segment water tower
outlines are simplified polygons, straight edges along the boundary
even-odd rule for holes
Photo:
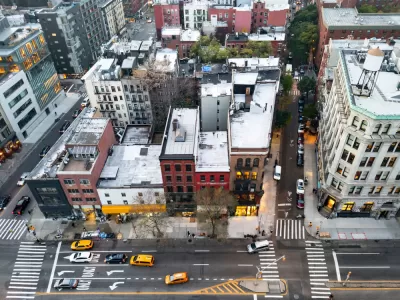
[[[371,49],[367,52],[365,61],[363,65],[363,69],[358,81],[354,90],[353,88],[353,93],[359,96],[363,96],[370,97],[376,84],[376,83],[381,66],[384,59],[384,52],[377,47]]]

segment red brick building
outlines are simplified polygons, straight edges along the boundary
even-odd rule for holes
[[[197,140],[199,129],[199,110],[186,108],[174,109],[171,108],[168,117],[164,134],[161,153],[159,158],[163,180],[163,188],[168,198],[167,205],[168,212],[172,215],[192,216],[196,210],[196,205],[194,201],[195,183],[195,158],[197,154]]]
[[[126,19],[127,18],[134,17],[139,10],[143,7],[148,0],[123,0],[123,6]]]
[[[229,191],[229,184],[230,172],[228,146],[227,132],[223,131],[216,131],[214,132],[202,132],[199,134],[198,155],[196,163],[196,191],[206,188],[222,188]]]
[[[336,1],[336,3],[332,1],[317,0],[316,3],[319,8],[321,7],[328,8],[332,8],[340,5],[341,8],[350,8],[359,7],[363,5],[370,5],[375,7],[379,9],[382,9],[383,7],[387,7],[389,6],[395,8],[399,7],[400,3],[400,0],[383,1],[379,0],[344,0],[340,1],[340,0]]]
[[[267,4],[260,0],[253,2],[252,13],[252,23],[251,27],[254,34],[258,29],[262,27],[273,26],[284,26],[286,25],[289,9],[289,4]]]
[[[157,38],[158,40],[161,39],[161,31],[163,27],[168,26],[180,26],[180,16],[179,1],[170,0],[168,1],[161,1],[157,3],[154,3],[153,7],[154,11],[154,19],[156,28]]]
[[[218,22],[226,22],[227,26],[227,30],[229,33],[235,31],[234,27],[235,29],[236,10],[234,7],[218,6],[213,6],[215,7],[210,7],[208,10],[208,19],[212,24],[216,24]]]
[[[198,41],[201,35],[200,31],[196,30],[186,29],[188,30],[183,30],[179,27],[164,27],[161,32],[161,38],[162,46],[173,50],[177,50],[180,59],[189,57],[190,53],[190,49],[193,44]]]
[[[319,42],[317,48],[314,52],[314,60],[317,67],[319,67],[321,62],[324,51],[324,46],[329,43],[329,39],[344,39],[348,38],[355,39],[369,39],[373,38],[382,39],[388,39],[392,37],[396,38],[400,37],[400,31],[399,27],[400,23],[400,15],[396,14],[392,15],[388,14],[384,18],[382,14],[359,14],[357,10],[353,8],[343,8],[339,9],[329,8],[321,8],[319,20]]]

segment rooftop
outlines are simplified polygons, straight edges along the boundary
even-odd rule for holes
[[[254,69],[259,68],[257,69],[264,68],[274,68],[274,69],[279,67],[279,57],[272,57],[272,56],[268,58],[231,58],[227,60],[230,67],[233,64],[235,64],[237,68],[249,67]]]
[[[232,93],[232,83],[220,83],[218,84],[208,83],[206,84],[202,84],[201,87],[201,95],[202,97],[207,96],[217,97],[221,95],[231,95]]]
[[[108,158],[98,181],[98,188],[106,188],[129,187],[136,185],[141,186],[158,185],[162,187],[163,180],[160,165],[159,157],[161,150],[161,145],[151,145],[147,146],[133,145],[117,145],[113,147],[113,153]]]
[[[342,50],[340,54],[340,58],[345,70],[347,85],[347,90],[350,96],[350,106],[361,113],[375,119],[400,119],[399,110],[400,112],[400,92],[397,87],[400,80],[400,75],[394,72],[380,71],[375,87],[370,97],[360,96],[353,95],[353,87],[349,85],[356,85],[361,75],[363,64],[357,61],[356,55],[350,50]]]
[[[262,83],[256,85],[250,104],[250,111],[239,110],[239,107],[245,104],[245,95],[235,95],[235,111],[230,116],[230,122],[231,148],[259,149],[265,149],[270,147],[269,142],[272,131],[272,124],[276,94],[278,91],[279,82],[275,82],[271,83]]]
[[[23,41],[27,41],[28,39],[32,39],[41,33],[41,28],[40,24],[30,24],[28,25],[11,27],[3,29],[0,33],[0,56],[4,56],[8,55],[18,47]]]
[[[284,33],[278,32],[272,33],[273,32],[266,34],[251,34],[247,37],[251,41],[285,41],[285,38],[286,34]]]
[[[127,145],[146,145],[151,143],[151,125],[127,125],[122,140],[122,144]]]
[[[180,156],[185,155],[192,157],[196,155],[197,133],[199,129],[199,113],[198,108],[173,108],[168,119],[166,129],[166,136],[163,141],[163,150],[162,155],[176,155]]]
[[[232,75],[227,65],[228,64],[215,63],[217,64],[196,64],[195,77],[200,80],[202,84],[212,83],[216,84],[221,83],[232,82]]]
[[[97,145],[109,121],[109,118],[85,118],[87,119],[82,119],[76,127],[66,144],[73,145]]]
[[[64,134],[57,140],[45,156],[35,167],[30,173],[29,178],[35,179],[42,178],[55,178],[58,170],[66,153],[65,146],[67,142],[74,134],[76,127],[80,124],[82,120],[86,120],[88,118],[92,118],[96,112],[96,108],[85,108],[71,124]]]
[[[269,11],[277,11],[289,9],[289,5],[288,3],[270,4],[266,3],[265,7],[268,8]]]
[[[184,42],[186,41],[189,42],[191,41],[194,42],[198,41],[200,38],[201,34],[199,30],[193,30],[189,29],[187,30],[186,30],[181,33],[181,37],[180,40]]]
[[[198,156],[196,164],[196,172],[230,172],[228,149],[228,140],[226,131],[217,131],[215,132],[201,132],[199,135],[199,145]]]
[[[233,80],[234,84],[245,85],[255,85],[258,77],[258,73],[256,72],[247,72],[243,73],[234,73],[233,76]]]
[[[71,2],[61,2],[61,3],[57,5],[52,8],[45,8],[37,10],[37,13],[40,14],[49,14],[51,13],[64,14],[71,8],[77,5],[79,5],[79,3]]]
[[[164,36],[170,36],[174,35],[176,36],[180,36],[182,29],[179,27],[163,27],[161,30],[161,35]]]
[[[119,80],[121,76],[121,73],[119,72],[120,68],[117,64],[117,59],[111,58],[101,58],[89,69],[81,79],[84,81],[85,80],[101,81],[102,80]]]
[[[359,13],[355,8],[322,8],[322,14],[324,22],[328,27],[334,27],[346,29],[352,28],[367,27],[372,29],[375,28],[389,28],[398,29],[400,25],[400,14],[363,14]]]
[[[163,64],[156,64],[156,67],[161,66],[159,67],[163,69],[161,71],[173,72],[176,70],[178,58],[178,54],[176,50],[166,48],[164,49],[159,49],[156,54],[155,59],[157,62],[161,62]]]

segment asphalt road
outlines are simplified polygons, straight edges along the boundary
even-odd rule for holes
[[[15,205],[16,201],[18,201],[22,195],[28,195],[26,187],[18,187],[16,184],[18,180],[23,172],[30,172],[36,165],[41,159],[39,155],[45,145],[53,145],[57,140],[60,137],[59,130],[65,120],[72,120],[72,115],[74,111],[80,107],[80,101],[78,101],[70,110],[61,117],[59,121],[52,126],[39,143],[35,144],[31,150],[30,154],[25,157],[24,161],[7,180],[2,187],[1,192],[2,195],[12,195],[12,200],[4,211],[1,212],[0,216],[2,219],[15,218],[11,213]],[[28,210],[33,208],[35,204],[35,201],[31,201]]]
[[[130,39],[133,40],[148,40],[151,36],[155,41],[156,39],[156,32],[154,20],[154,17],[149,13],[148,16],[152,18],[153,18],[153,19],[152,23],[147,23],[145,19],[139,20],[135,23],[129,23],[125,26],[127,26],[127,33]]]

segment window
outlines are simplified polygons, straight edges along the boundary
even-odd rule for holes
[[[206,178],[205,175],[201,175],[200,178],[200,179],[203,183],[206,179],[204,178]]]
[[[81,198],[77,197],[71,197],[72,202],[80,202],[83,200]]]
[[[166,176],[166,181],[168,182],[172,182],[172,176]]]
[[[68,189],[68,191],[67,189],[68,193],[79,193],[79,190],[77,189]]]
[[[356,188],[355,193],[355,194],[359,194],[357,195],[361,194],[363,188],[364,187],[360,186]]]
[[[362,173],[362,174],[360,178],[360,180],[366,180],[367,176],[368,178],[369,171],[365,171],[363,172]]]
[[[394,194],[400,194],[400,187],[397,187],[394,192]]]
[[[105,193],[105,197],[110,197],[109,193]]]
[[[172,193],[173,191],[173,187],[171,186],[167,186],[167,191],[168,193]]]
[[[378,152],[382,144],[381,142],[376,142],[373,149],[373,152]]]
[[[397,157],[391,157],[389,161],[388,167],[389,165],[389,167],[393,167],[397,159]]]
[[[361,171],[358,171],[355,173],[354,180],[359,180],[362,173]]]
[[[374,129],[372,133],[374,134],[378,134],[382,126],[381,124],[377,124]]]
[[[344,203],[341,209],[343,211],[352,211],[353,208],[355,203],[353,202],[346,202],[348,203]]]
[[[368,159],[368,157],[363,157],[360,162],[360,165],[358,166],[363,167],[365,166]]]
[[[346,160],[348,156],[349,152],[345,149],[344,148],[341,158],[342,160]]]
[[[400,143],[398,143],[396,148],[395,151],[396,152],[400,152]]]
[[[376,186],[372,186],[369,190],[368,194],[370,195],[374,193],[375,187]]]
[[[224,175],[220,175],[219,180],[220,182],[224,182]]]
[[[123,200],[123,204],[126,205],[128,205],[128,201],[127,200]]]
[[[397,144],[398,143],[395,142],[391,143],[391,144],[388,149],[388,152],[393,152],[393,151],[395,148]]]
[[[192,165],[186,164],[188,165],[185,165],[186,170],[187,172],[191,172],[192,170]]]
[[[352,146],[354,142],[355,138],[355,137],[350,134],[349,134],[347,138],[346,144],[350,146]]]
[[[193,186],[187,186],[187,192],[192,193],[193,193]]]
[[[175,171],[180,172],[181,172],[181,165],[177,164],[179,165],[175,165]]]
[[[375,180],[380,180],[383,173],[382,171],[378,171],[375,176]]]
[[[396,175],[395,180],[400,180],[400,172]]]
[[[210,175],[210,180],[211,182],[215,182],[215,176],[214,175]]]
[[[361,123],[360,130],[365,132],[367,127],[367,123],[364,119]]]
[[[107,204],[112,205],[112,201],[109,201],[108,199]]]
[[[347,178],[349,172],[349,168],[344,168],[342,175],[343,177]]]
[[[183,186],[177,186],[177,192],[179,193],[183,193]]]
[[[71,185],[75,184],[75,181],[72,179],[64,179],[64,184]]]
[[[393,185],[390,189],[389,187],[388,195],[393,193],[393,192],[395,188]]]
[[[23,99],[28,93],[28,92],[26,89],[24,90],[11,101],[8,104],[10,108],[13,108],[17,103],[18,105],[19,101]]]
[[[335,178],[333,178],[331,184],[332,187],[336,188],[338,184],[339,181]]]
[[[253,161],[253,167],[258,167],[259,165],[259,158],[255,158]]]
[[[182,182],[182,176],[176,176],[176,181],[178,182]]]
[[[382,186],[378,186],[378,188],[377,186],[374,192],[374,194],[380,194],[381,190],[382,190]]]
[[[389,157],[384,157],[383,161],[382,159],[381,167],[386,167],[388,160],[389,162]]]
[[[94,192],[93,189],[82,189],[82,192],[85,194],[90,194]]]
[[[98,200],[96,198],[92,197],[88,197],[84,199],[88,202],[95,202]]]
[[[352,164],[354,160],[355,156],[354,154],[350,153],[348,158],[347,161],[348,163]]]
[[[382,134],[387,134],[390,129],[391,125],[389,124],[385,124],[381,133]]]
[[[389,175],[389,173],[390,172],[387,171],[383,172],[383,173],[380,179],[381,180],[386,180]]]
[[[338,174],[342,174],[344,167],[342,164],[339,164],[336,171]]]
[[[240,179],[238,180],[243,179],[243,175],[242,174],[239,170],[237,173],[236,171],[236,179]]]
[[[5,98],[6,98],[12,94],[14,92],[25,83],[24,82],[21,78],[19,81],[14,84],[14,85],[4,92],[4,94],[3,94]]]
[[[359,139],[357,138],[356,138],[352,146],[354,149],[358,149],[360,145]]]
[[[361,206],[360,211],[367,212],[371,211],[374,204],[373,202],[367,202],[365,203],[364,203],[362,207]]]
[[[367,167],[371,167],[372,166],[374,161],[375,161],[375,157],[370,157],[367,163]]]
[[[240,168],[243,166],[243,160],[244,159],[240,158],[238,159],[237,160],[237,167]]]
[[[246,158],[245,162],[245,166],[248,167],[252,166],[251,165],[251,159],[250,158]]]
[[[80,179],[80,184],[85,185],[90,185],[90,181],[87,179]]]
[[[337,189],[340,191],[342,191],[344,186],[345,185],[341,182],[339,182]]]
[[[375,143],[371,143],[367,145],[365,152],[371,152],[374,144]]]
[[[252,172],[251,179],[253,180],[257,180],[257,172]]]
[[[358,117],[356,116],[355,116],[352,123],[352,126],[357,128],[358,127],[360,122]]]
[[[164,168],[165,172],[170,172],[171,170],[170,165],[164,165]]]
[[[351,193],[352,195],[355,189],[355,186],[351,186],[353,187],[350,187],[348,192],[349,196]]]

